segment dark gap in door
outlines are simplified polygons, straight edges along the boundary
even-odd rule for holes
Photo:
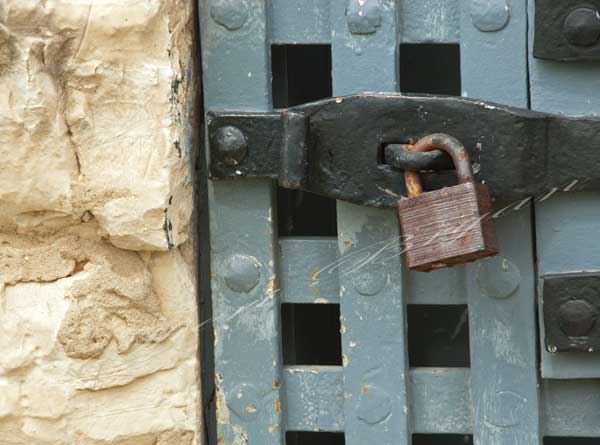
[[[456,44],[400,44],[400,92],[426,94],[449,95],[461,96],[460,51],[460,46]]]
[[[342,433],[320,432],[286,432],[286,445],[344,445],[345,441],[344,434]]]
[[[473,445],[473,439],[472,435],[443,434],[414,434],[412,437],[412,445]]]
[[[409,367],[470,367],[469,322],[467,305],[408,305],[407,310]]]
[[[330,97],[332,93],[331,64],[331,45],[272,45],[272,84],[273,104],[275,108],[285,108]],[[334,200],[310,193],[301,191],[279,188],[277,197],[278,203],[278,224],[279,236],[337,236],[336,205]]]
[[[308,365],[341,366],[342,362],[340,323],[340,313],[339,304],[282,304],[281,311],[283,365]]]

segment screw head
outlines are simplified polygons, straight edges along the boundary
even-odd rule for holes
[[[241,130],[233,126],[226,126],[220,128],[217,130],[215,142],[220,153],[222,161],[227,165],[237,165],[247,156],[247,141],[245,136]]]
[[[572,10],[566,18],[563,27],[563,32],[566,38],[572,45],[579,46],[589,46],[595,44],[600,38],[600,15],[599,11],[588,7],[583,7]]]
[[[591,330],[595,323],[595,310],[593,306],[585,300],[579,299],[574,299],[566,302],[561,305],[558,311],[560,328],[568,337],[581,337],[587,335]]]

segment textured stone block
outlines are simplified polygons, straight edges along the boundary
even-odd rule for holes
[[[191,0],[0,0],[0,259],[0,444],[71,445],[188,445],[200,443],[200,400],[197,356],[198,332],[193,239],[191,235],[192,195],[191,158],[193,134],[198,131],[194,106],[198,91],[193,30],[195,3]]]

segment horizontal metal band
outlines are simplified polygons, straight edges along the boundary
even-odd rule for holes
[[[411,398],[409,411],[413,424],[413,433],[432,434],[471,434],[473,430],[473,412],[470,389],[470,368],[415,368],[410,370],[409,383]],[[287,396],[287,431],[344,431],[343,394],[343,367],[291,366],[284,368],[284,385]],[[600,403],[600,380],[561,381],[553,380],[544,380],[542,385],[544,418],[542,423],[545,436],[600,437],[600,414],[597,409]]]
[[[331,4],[329,0],[304,0],[300,3],[296,0],[272,0],[271,5],[271,40],[273,44],[331,44],[330,13]],[[401,6],[400,23],[399,29],[400,33],[399,40],[403,43],[438,43],[443,44],[458,43],[460,39],[460,2],[453,0],[422,0],[413,2],[403,2]]]
[[[413,420],[413,433],[437,434],[441,433],[468,434],[472,432],[472,415],[469,382],[470,370],[463,368],[418,368],[410,370],[410,382],[411,404],[409,411]],[[284,368],[284,385],[287,395],[287,431],[344,431],[343,395],[343,367],[302,366],[291,366]]]
[[[596,117],[568,117],[535,112],[459,97],[417,96],[388,93],[366,93],[351,96],[328,99],[291,108],[281,112],[261,113],[226,112],[209,113],[210,173],[213,180],[247,177],[264,177],[276,179],[283,185],[308,191],[332,198],[375,207],[394,207],[398,198],[407,194],[402,172],[394,169],[382,159],[383,147],[389,144],[401,144],[435,132],[447,133],[461,141],[468,150],[477,181],[488,184],[493,199],[516,201],[558,190],[587,190],[600,189],[600,119]],[[454,184],[456,179],[450,172],[429,172],[421,174],[426,191]],[[299,150],[294,153],[283,153],[284,150]]]
[[[399,240],[386,240],[386,242],[393,243],[392,247],[375,244],[341,258],[339,256],[337,239],[332,237],[286,237],[279,240],[280,250],[279,264],[282,271],[280,281],[280,295],[282,303],[309,304],[340,304],[340,286],[339,277],[343,263],[347,265],[355,264],[357,269],[350,267],[345,270],[355,270],[356,275],[361,273],[360,264],[367,258],[374,258],[378,255],[384,255],[395,258],[399,258],[400,246]],[[406,282],[408,304],[437,305],[466,304],[465,283],[465,267],[454,268],[442,269],[426,274],[409,271]]]

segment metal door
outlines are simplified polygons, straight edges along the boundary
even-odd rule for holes
[[[210,233],[216,427],[209,434],[212,443],[261,445],[272,444],[375,444],[580,445],[600,442],[600,379],[600,354],[550,353],[544,345],[541,286],[546,275],[600,270],[600,196],[595,192],[573,192],[574,184],[562,185],[523,202],[498,204],[496,224],[502,254],[492,259],[428,274],[408,272],[401,264],[395,211],[374,209],[338,201],[335,207],[337,227],[287,237],[277,233],[292,195],[279,191],[270,179],[209,180]],[[600,105],[600,68],[599,64],[543,61],[533,58],[534,1],[499,0],[201,0],[200,10],[205,110],[271,111],[274,91],[279,91],[279,106],[297,104],[286,82],[296,73],[313,77],[313,89],[298,96],[307,102],[330,94],[338,96],[367,91],[447,92],[524,108],[567,114],[595,113]],[[318,365],[285,359],[302,336],[288,334],[292,322],[317,346],[333,340],[309,335],[317,325],[297,326],[298,321],[334,326],[339,307],[340,363]],[[317,201],[312,221],[325,220],[329,204]],[[429,70],[422,67],[442,60],[442,71],[428,83]],[[317,84],[322,72],[331,72],[331,91]],[[461,91],[448,91],[451,76],[458,76]],[[443,345],[437,342],[431,332],[443,332]],[[275,66],[291,72],[274,74]],[[449,347],[448,358],[440,349]]]

